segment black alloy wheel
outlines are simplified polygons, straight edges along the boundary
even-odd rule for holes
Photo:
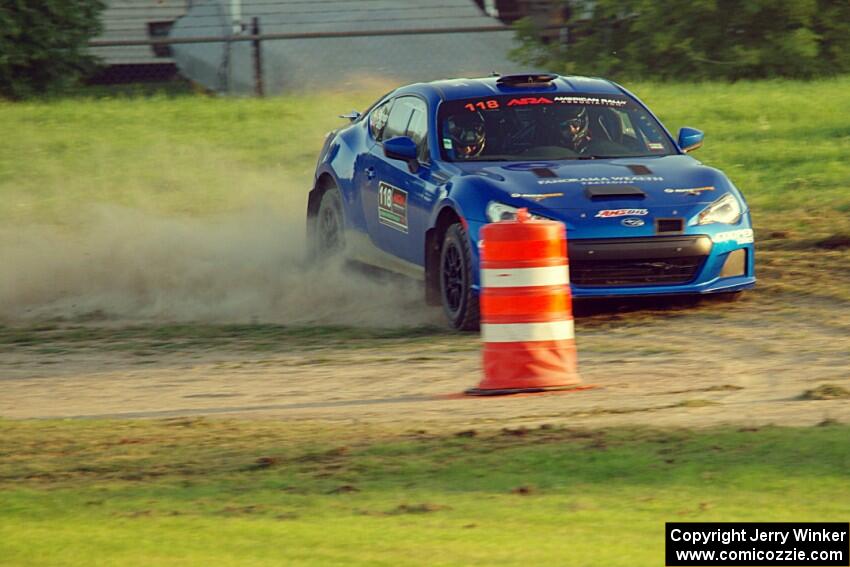
[[[333,187],[326,190],[321,199],[315,222],[315,249],[319,259],[325,259],[344,250],[344,226],[341,197],[337,188]]]
[[[439,269],[439,277],[442,307],[450,325],[454,328],[460,330],[473,330],[478,328],[479,322],[479,306],[478,297],[472,290],[472,256],[469,239],[461,224],[457,223],[450,226],[446,232],[441,249]]]

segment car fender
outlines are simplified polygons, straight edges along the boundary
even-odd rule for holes
[[[358,143],[362,143],[359,125],[355,124],[351,127],[330,133],[320,156],[315,173],[313,186],[308,195],[308,217],[313,217],[317,213],[321,196],[331,181],[340,191],[343,203],[345,223],[347,228],[363,230],[365,226],[365,221],[360,203],[360,196],[355,183],[355,175],[358,167],[357,160],[357,155],[353,148],[358,147]]]
[[[477,289],[479,285],[479,251],[480,229],[488,222],[486,218],[486,207],[491,200],[504,199],[504,191],[494,186],[486,179],[477,175],[460,175],[445,185],[432,212],[425,238],[426,283],[429,301],[438,293],[439,282],[438,278],[439,256],[442,240],[442,236],[449,225],[448,216],[452,215],[460,219],[469,239],[473,263],[473,287]]]

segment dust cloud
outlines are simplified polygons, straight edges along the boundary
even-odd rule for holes
[[[65,226],[19,226],[0,228],[0,322],[9,323],[55,319],[73,320],[90,319],[154,323],[184,322],[233,323],[330,324],[385,327],[441,323],[439,310],[424,306],[421,284],[411,280],[377,278],[348,268],[340,258],[318,266],[305,262],[305,234],[303,206],[287,211],[256,205],[224,214],[201,216],[168,215],[113,205],[81,206]]]

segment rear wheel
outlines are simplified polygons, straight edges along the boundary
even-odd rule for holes
[[[472,330],[477,328],[479,323],[479,304],[477,295],[472,290],[472,252],[467,234],[461,224],[455,223],[448,228],[443,241],[441,249],[439,268],[439,276],[441,300],[443,310],[451,326],[459,330]]]
[[[342,251],[344,247],[344,225],[341,196],[337,187],[331,187],[325,191],[321,199],[315,220],[314,237],[314,250],[318,259],[325,259]]]

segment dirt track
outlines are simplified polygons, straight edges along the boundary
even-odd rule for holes
[[[662,309],[646,304],[593,307],[576,321],[583,381],[598,388],[566,394],[494,399],[446,398],[476,384],[480,378],[477,335],[457,335],[437,330],[395,331],[383,335],[370,331],[320,329],[294,332],[281,327],[246,327],[199,338],[196,328],[170,330],[165,337],[156,327],[130,329],[64,325],[36,328],[0,328],[1,416],[6,418],[57,417],[168,417],[176,415],[214,415],[390,423],[402,426],[497,427],[559,422],[589,425],[638,424],[700,426],[719,423],[758,424],[815,424],[825,420],[850,421],[850,404],[840,391],[850,391],[850,302],[845,297],[850,260],[846,251],[805,256],[814,265],[831,265],[829,272],[811,273],[788,282],[788,264],[801,267],[802,256],[780,252],[764,255],[762,286],[735,304],[708,302]],[[804,392],[824,385],[837,387],[838,399],[803,399]],[[803,291],[816,284],[818,293]]]

